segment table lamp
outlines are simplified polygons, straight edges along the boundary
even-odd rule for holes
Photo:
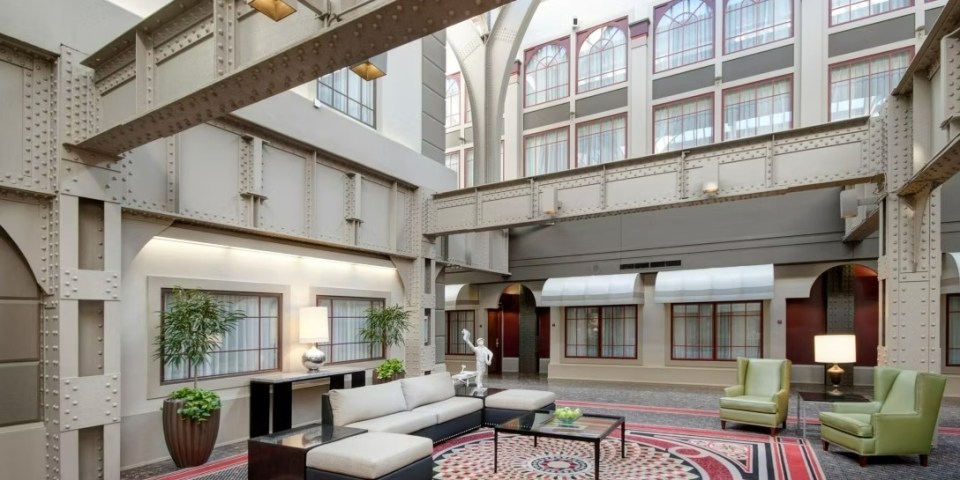
[[[299,341],[302,343],[311,343],[312,345],[302,356],[303,365],[311,372],[318,371],[320,366],[325,362],[325,353],[318,349],[321,343],[329,343],[330,339],[329,330],[329,320],[327,307],[304,307],[299,309]]]
[[[856,335],[848,334],[815,335],[815,361],[819,363],[833,363],[833,366],[827,370],[828,377],[834,389],[826,393],[831,396],[843,396],[844,394],[839,390],[839,386],[842,380],[844,370],[837,364],[842,363],[856,363]]]

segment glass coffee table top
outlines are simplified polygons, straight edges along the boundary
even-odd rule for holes
[[[606,437],[609,433],[624,422],[624,417],[585,414],[571,424],[564,424],[554,417],[553,412],[533,412],[513,419],[496,426],[497,431],[506,433],[539,434],[546,436],[574,437],[588,439],[597,439]]]
[[[844,393],[838,396],[831,395],[825,391],[799,391],[798,394],[804,401],[813,402],[828,402],[832,403],[839,402],[869,402],[870,400],[863,395],[852,393]]]
[[[256,437],[251,441],[300,449],[311,449],[315,447],[366,432],[366,430],[348,427],[317,424],[312,424],[271,434]]]

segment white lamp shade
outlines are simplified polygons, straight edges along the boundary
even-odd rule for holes
[[[856,363],[856,336],[851,334],[832,334],[830,335],[819,335],[815,336],[815,361],[819,363]]]
[[[327,343],[330,339],[328,314],[327,307],[302,307],[299,312],[299,339],[301,343]]]

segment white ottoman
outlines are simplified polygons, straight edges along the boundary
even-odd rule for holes
[[[382,432],[368,432],[314,448],[306,454],[306,478],[314,480],[369,479],[398,480],[403,479],[432,479],[433,465],[432,455],[433,449],[432,441],[428,438],[410,435]]]
[[[488,426],[496,425],[530,412],[538,410],[554,410],[556,396],[553,392],[537,390],[515,389],[510,389],[485,397],[484,424]]]

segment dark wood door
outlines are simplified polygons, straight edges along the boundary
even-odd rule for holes
[[[502,320],[500,310],[494,309],[487,309],[488,323],[486,344],[493,353],[493,360],[491,364],[488,368],[488,374],[501,373],[502,369],[502,347],[503,343],[502,338]]]

